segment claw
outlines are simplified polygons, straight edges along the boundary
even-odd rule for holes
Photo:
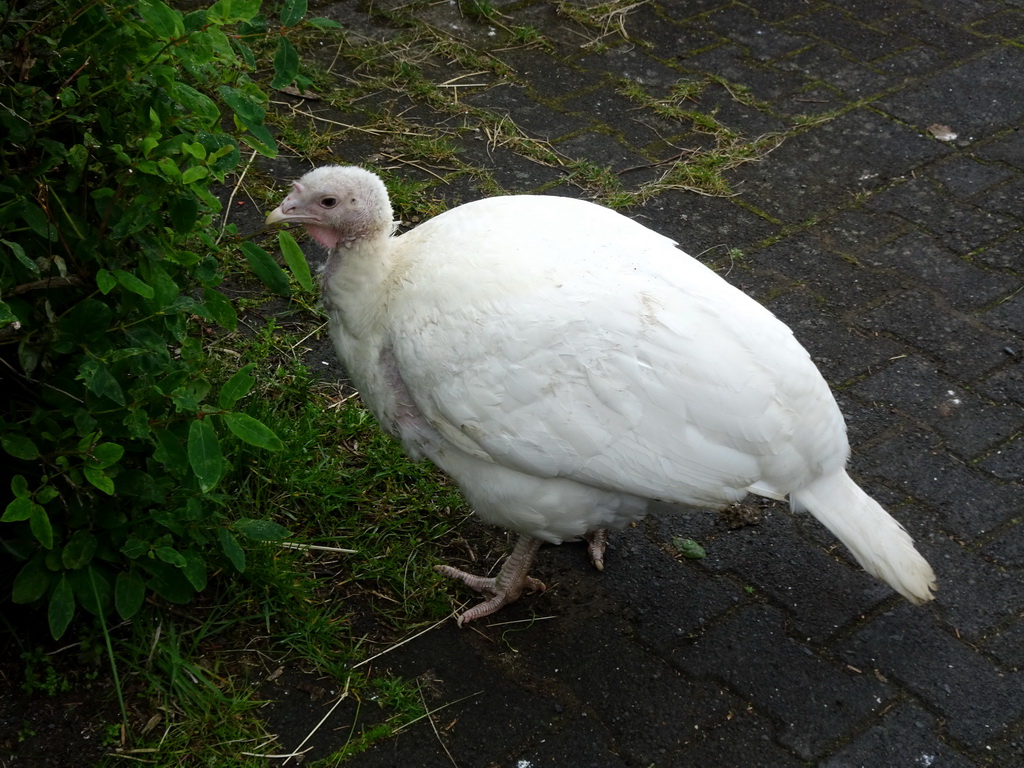
[[[468,622],[493,613],[506,605],[518,600],[524,590],[535,592],[543,592],[546,588],[543,582],[529,576],[528,571],[541,544],[541,540],[523,535],[518,541],[512,553],[503,566],[497,577],[485,577],[474,575],[448,565],[435,566],[436,570],[444,576],[460,580],[475,591],[488,596],[487,600],[474,606],[457,617],[459,627]]]

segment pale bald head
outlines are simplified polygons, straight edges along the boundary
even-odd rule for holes
[[[378,176],[367,170],[354,166],[323,166],[310,171],[293,184],[293,189],[278,208],[268,214],[265,224],[269,226],[285,223],[298,223],[304,226],[311,236],[330,251],[340,247],[350,247],[359,240],[390,235],[393,230],[393,216],[386,187]]]

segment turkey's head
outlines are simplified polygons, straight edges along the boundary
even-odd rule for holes
[[[392,212],[386,188],[377,176],[361,168],[352,166],[324,166],[309,172],[293,185],[293,189],[278,208],[267,215],[265,222],[267,226],[289,223],[300,223],[318,243],[332,251],[341,246],[350,247],[359,240],[391,234],[393,229]]]

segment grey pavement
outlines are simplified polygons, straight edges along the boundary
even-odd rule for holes
[[[580,545],[542,548],[534,573],[551,588],[465,630],[450,621],[381,658],[376,667],[419,680],[435,714],[344,763],[353,766],[676,768],[687,766],[1024,766],[1024,93],[1024,2],[1014,0],[821,2],[804,0],[740,3],[706,0],[604,3],[604,17],[577,18],[547,0],[477,2],[502,14],[489,22],[469,12],[474,4],[375,2],[322,4],[316,12],[344,23],[353,47],[399,38],[411,30],[443,30],[463,42],[461,60],[438,49],[416,59],[427,79],[457,95],[465,113],[425,100],[380,96],[374,107],[450,127],[456,150],[451,166],[481,169],[437,185],[432,175],[393,162],[394,174],[423,180],[451,205],[501,190],[594,196],[602,188],[585,170],[608,168],[623,191],[644,199],[624,211],[676,240],[789,323],[831,383],[848,420],[853,475],[908,528],[939,576],[936,602],[916,609],[867,576],[816,521],[763,503],[740,520],[705,512],[657,514],[613,537],[604,573],[592,570]],[[696,131],[685,110],[712,113],[729,134],[748,142],[766,134],[782,141],[758,160],[724,172],[734,195],[708,197],[661,178],[671,159],[728,147],[729,135]],[[353,132],[332,147],[340,161],[386,163],[402,154],[376,134]],[[505,116],[519,128],[518,141],[488,133],[489,116]],[[507,67],[502,76],[465,64],[467,49]],[[679,538],[696,539],[708,552],[704,560],[681,557]],[[701,84],[693,98],[679,99],[680,83]],[[348,106],[338,120],[359,125],[358,108]],[[444,585],[459,602],[472,597],[455,583]],[[505,534],[468,523],[500,543]],[[529,39],[528,27],[548,42],[518,45]]]

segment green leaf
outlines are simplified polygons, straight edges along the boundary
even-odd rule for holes
[[[258,14],[262,0],[220,0],[207,9],[207,18],[211,23],[220,24],[227,24],[242,21],[248,21]]]
[[[343,28],[343,24],[335,20],[321,17],[316,17],[307,20],[307,23],[315,27],[322,28],[333,28],[338,29]]]
[[[182,36],[184,32],[184,26],[181,14],[173,10],[159,0],[136,0],[136,8],[149,30],[162,39],[168,39]]]
[[[15,578],[12,587],[12,601],[17,604],[28,604],[36,601],[45,594],[52,580],[53,575],[46,566],[44,557],[38,556],[28,561],[21,569]]]
[[[148,564],[148,568],[154,574],[147,584],[151,590],[167,601],[178,604],[187,604],[194,595],[194,591],[181,569],[176,568],[161,561],[154,561]]]
[[[152,298],[154,294],[153,288],[131,273],[123,270],[114,269],[113,272],[118,282],[127,290],[137,294],[145,298]]]
[[[245,127],[251,130],[255,127],[262,127],[265,114],[265,109],[244,91],[224,85],[220,85],[217,90],[223,100],[234,112]]]
[[[24,460],[31,461],[39,458],[40,454],[38,449],[34,442],[26,436],[15,433],[10,433],[4,435],[0,443],[5,451],[12,456]]]
[[[82,469],[85,477],[89,483],[102,492],[113,497],[115,490],[115,486],[113,480],[100,468],[87,465]]]
[[[51,595],[48,610],[48,620],[51,633],[54,639],[59,639],[65,632],[73,617],[75,610],[75,601],[71,586],[66,577],[62,576]]]
[[[212,288],[205,288],[203,294],[203,301],[210,318],[226,329],[232,331],[236,329],[238,321],[236,312],[233,304],[224,294]]]
[[[68,572],[67,576],[73,592],[84,609],[94,615],[105,614],[111,605],[112,590],[108,577],[94,565],[89,565],[82,569]]]
[[[162,157],[157,160],[156,164],[162,174],[169,180],[179,180],[181,176],[181,172],[176,162],[169,157]]]
[[[91,450],[87,460],[91,465],[102,468],[107,468],[117,463],[123,457],[125,450],[120,444],[109,442],[95,444]]]
[[[183,568],[183,572],[189,582],[195,589],[198,592],[203,590],[207,584],[207,571],[204,559],[201,554],[193,550],[189,550],[184,553],[185,564]]]
[[[96,284],[102,294],[107,295],[117,284],[117,279],[111,272],[105,269],[99,269],[96,274]]]
[[[164,562],[179,568],[183,568],[188,563],[178,551],[171,547],[167,546],[157,546],[154,550],[157,557]]]
[[[246,567],[246,561],[245,552],[239,544],[237,539],[227,528],[219,528],[217,534],[223,550],[225,554],[237,571],[244,572]]]
[[[201,161],[206,159],[208,152],[205,146],[201,142],[195,141],[197,142],[187,142],[182,144],[181,148],[183,152],[192,156]]]
[[[245,255],[248,262],[253,271],[271,291],[285,297],[290,296],[290,288],[287,276],[270,254],[255,244],[248,242],[241,244],[241,249]]]
[[[95,358],[87,359],[80,367],[78,378],[82,380],[88,389],[95,394],[107,397],[123,407],[126,403],[124,394],[120,385],[103,362]]]
[[[182,82],[174,81],[170,86],[170,96],[191,115],[199,118],[205,127],[213,126],[220,119],[220,110],[213,100],[201,92]]]
[[[41,275],[39,267],[32,259],[28,257],[22,244],[4,239],[0,239],[0,243],[10,248],[15,257],[33,276],[38,277]]]
[[[199,208],[198,202],[194,197],[183,195],[179,195],[170,199],[168,203],[168,214],[173,228],[180,234],[190,233],[198,218]]]
[[[181,294],[181,289],[172,277],[159,264],[147,264],[145,270],[145,277],[148,285],[152,286],[154,293],[153,300],[156,308],[170,307],[180,300]],[[176,256],[179,252],[174,252]]]
[[[87,343],[96,342],[109,337],[110,333],[110,325],[113,320],[113,309],[105,302],[90,298],[86,298],[75,305],[58,323],[61,333],[77,343]]]
[[[72,570],[82,568],[90,562],[97,549],[97,538],[90,532],[82,528],[73,533],[64,547],[61,556],[64,567]]]
[[[206,493],[216,486],[221,477],[224,464],[220,444],[213,426],[208,419],[195,419],[190,426],[187,445],[189,462],[198,480],[202,491]]]
[[[301,22],[307,11],[307,0],[285,0],[285,1],[280,13],[280,21],[283,27],[293,27],[297,25]]]
[[[33,511],[33,507],[37,506],[30,497],[17,497],[8,504],[2,517],[0,517],[0,522],[17,522],[27,520],[31,517]]]
[[[134,569],[118,573],[115,582],[114,599],[115,607],[121,618],[127,620],[134,616],[142,606],[145,596],[145,583],[138,571]]]
[[[278,436],[268,427],[258,420],[244,413],[224,413],[223,418],[230,431],[245,442],[256,447],[274,451],[282,450],[285,446]]]
[[[275,75],[271,83],[271,88],[283,88],[292,84],[298,74],[299,66],[299,59],[297,51],[288,39],[282,35],[279,39],[274,58],[274,67]]]
[[[14,313],[6,302],[0,300],[0,328],[3,328],[12,324],[18,322],[18,318]]]
[[[29,520],[30,528],[37,541],[46,549],[53,549],[53,530],[48,516],[44,508],[33,503]]]
[[[297,281],[304,290],[312,292],[314,288],[308,262],[303,252],[291,234],[285,230],[279,230],[278,235],[278,241],[283,258]]]
[[[276,144],[273,137],[268,128],[259,124],[258,126],[249,126],[250,133],[245,134],[240,137],[243,142],[264,156],[272,158],[277,156]]]
[[[59,496],[60,492],[52,485],[45,485],[38,489],[36,495],[37,501],[42,504],[46,504]]]
[[[165,429],[158,429],[153,431],[157,442],[157,447],[153,454],[154,459],[162,463],[168,472],[175,475],[183,475],[188,465],[188,455],[181,439],[174,433]]]
[[[184,171],[181,178],[181,182],[186,185],[190,184],[196,181],[206,178],[209,173],[206,167],[200,166],[193,166]]]
[[[36,234],[43,238],[51,241],[56,239],[56,231],[50,222],[47,216],[41,208],[33,202],[26,200],[22,200],[21,210],[23,219]]]
[[[237,371],[222,387],[218,400],[219,406],[225,410],[233,408],[236,402],[247,394],[251,389],[256,380],[250,374],[254,367],[255,363],[249,363]]]
[[[31,492],[29,488],[27,479],[22,475],[16,475],[12,477],[10,485],[13,494],[17,497],[31,497]]]
[[[138,538],[129,538],[120,551],[127,557],[131,559],[136,559],[146,554],[150,551],[150,547],[148,543]]]
[[[281,541],[292,535],[286,527],[274,522],[263,519],[242,518],[234,522],[232,527],[250,540],[267,542],[272,541]]]

